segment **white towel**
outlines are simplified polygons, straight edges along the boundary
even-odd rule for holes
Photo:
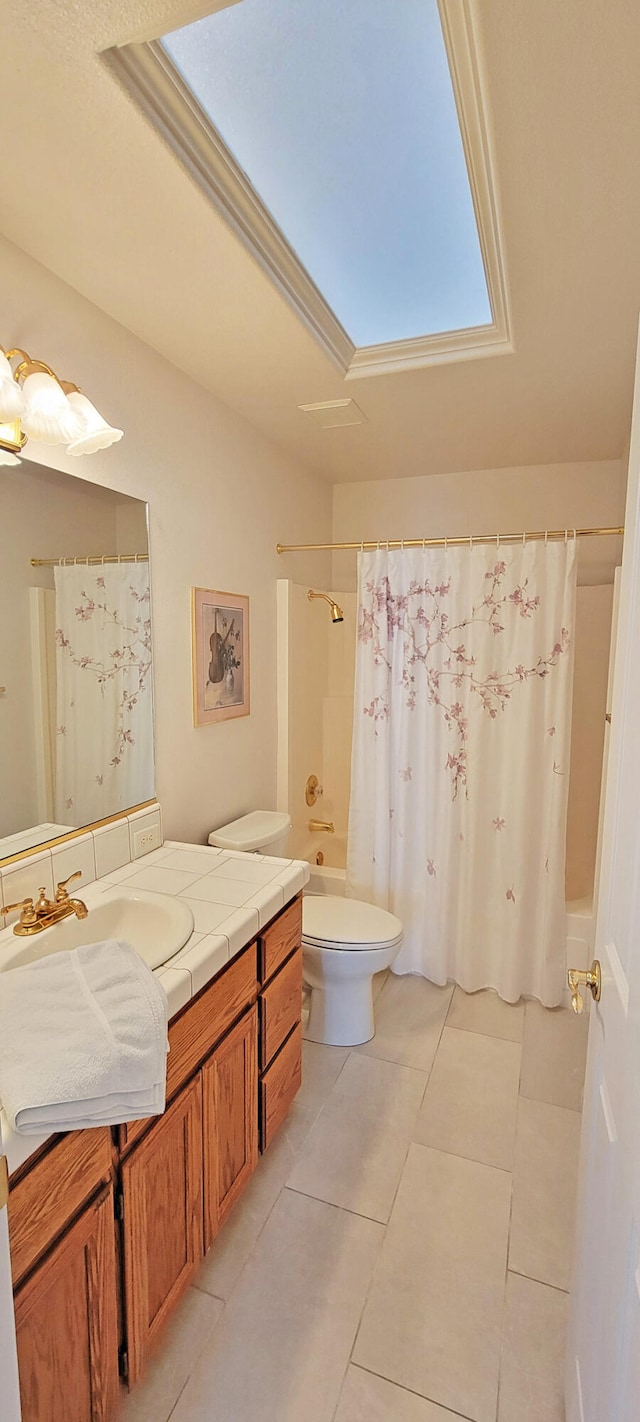
[[[0,1097],[11,1125],[19,1134],[30,1135],[115,1124],[162,1113],[166,1101],[167,1001],[163,988],[134,949],[124,941],[112,940],[54,954],[0,974]]]

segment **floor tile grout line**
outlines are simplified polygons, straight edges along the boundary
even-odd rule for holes
[[[542,1105],[550,1106],[556,1109],[567,1111],[576,1116],[582,1117],[583,1112],[583,1108],[569,1107],[539,1096],[532,1096],[524,1092],[520,1088],[519,1093],[519,1099],[532,1101]]]
[[[440,1147],[434,1146],[424,1142],[412,1139],[409,1146],[415,1146],[422,1149],[434,1151],[438,1154],[465,1161],[473,1164],[477,1164],[487,1169],[496,1171],[513,1179],[513,1169],[499,1166],[493,1164],[468,1155],[463,1155],[458,1152],[451,1150],[444,1150]]]
[[[503,1294],[501,1328],[496,1398],[496,1422],[499,1415],[503,1364],[505,1352],[506,1311],[507,1307],[507,1288],[509,1272],[509,1265],[514,1196],[514,1174],[512,1170],[511,1177],[511,1184],[509,1208],[509,1217],[506,1237],[505,1266],[503,1286]],[[514,1169],[515,1167],[515,1134],[514,1136]]]
[[[324,1197],[315,1195],[298,1187],[289,1185],[287,1182],[282,1189],[289,1192],[317,1202],[338,1210],[355,1218],[364,1220],[373,1223],[386,1230],[388,1222],[371,1215],[364,1214],[347,1206],[339,1204],[332,1200],[328,1200]]]
[[[565,1289],[558,1285],[549,1282],[534,1275],[525,1273],[524,1271],[513,1268],[509,1265],[508,1272],[520,1278],[522,1278],[546,1288],[551,1289],[568,1297],[570,1296],[570,1289]]]
[[[522,1048],[523,1043],[520,1040],[477,1028],[465,1027],[457,1023],[452,1023],[447,1020],[444,1025],[450,1030],[463,1032],[469,1035],[477,1035],[487,1037],[492,1040],[507,1043]]]
[[[209,1331],[200,1348],[198,1349],[188,1374],[178,1394],[169,1411],[164,1419],[155,1419],[154,1422],[169,1422],[174,1413],[193,1374],[209,1342],[217,1328],[224,1313],[226,1305],[224,1301],[217,1298],[217,1296],[210,1295],[207,1297],[216,1297],[217,1301],[222,1303],[222,1308],[220,1313],[213,1326]]]
[[[460,1422],[474,1422],[474,1419],[448,1406],[440,1400],[431,1396],[419,1392],[402,1384],[382,1373],[378,1373],[373,1369],[362,1364],[354,1362],[351,1365],[359,1370],[389,1383],[400,1390],[422,1401],[431,1403],[450,1413],[452,1417],[460,1419]]]

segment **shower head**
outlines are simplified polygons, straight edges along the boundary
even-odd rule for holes
[[[341,623],[344,619],[344,615],[343,611],[335,601],[327,594],[323,592],[316,592],[310,589],[308,592],[308,600],[319,599],[324,599],[329,603],[331,610],[331,618],[334,623]]]

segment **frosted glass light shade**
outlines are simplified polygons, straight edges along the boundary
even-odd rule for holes
[[[124,432],[108,424],[88,398],[79,392],[71,392],[68,397],[68,402],[74,412],[82,422],[83,428],[68,446],[68,453],[75,455],[89,454],[108,447],[122,438]]]
[[[10,423],[21,417],[24,407],[24,399],[22,390],[14,379],[10,364],[4,353],[0,351],[0,423]]]
[[[82,430],[82,422],[77,412],[73,410],[67,397],[53,376],[38,372],[27,376],[23,384],[24,412],[21,418],[22,428],[28,439],[50,443],[68,443],[78,437]]]
[[[10,452],[4,449],[0,445],[0,466],[20,465],[20,459]]]

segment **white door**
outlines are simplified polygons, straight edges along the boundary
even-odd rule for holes
[[[2,1194],[0,1193],[0,1416],[3,1422],[20,1422],[21,1412],[19,1399],[18,1376],[15,1340],[15,1333],[8,1236],[7,1212],[6,1205],[2,1207]],[[2,1134],[0,1125],[0,1168],[2,1165]],[[0,1179],[0,1192],[2,1191],[2,1184]]]
[[[612,716],[603,828],[595,948],[602,970],[602,999],[591,1007],[580,1168],[576,1252],[566,1379],[567,1422],[639,1422],[640,1416],[640,526],[640,347],[639,343],[632,433],[612,705]]]

